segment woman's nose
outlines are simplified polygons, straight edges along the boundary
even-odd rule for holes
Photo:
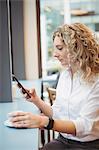
[[[54,57],[58,58],[59,57],[59,53],[56,51],[54,51],[53,56]]]

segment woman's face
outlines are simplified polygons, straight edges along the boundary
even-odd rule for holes
[[[57,58],[61,63],[62,66],[67,67],[69,64],[69,54],[68,49],[64,43],[60,38],[61,37],[56,36],[54,40],[54,50],[55,48],[53,56]]]

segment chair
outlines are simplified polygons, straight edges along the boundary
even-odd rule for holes
[[[54,88],[48,87],[47,90],[48,94],[48,98],[51,106],[52,106],[55,100],[56,96],[56,89]],[[47,142],[50,142],[52,138],[53,140],[55,137],[55,131],[49,130],[45,131],[47,132]],[[44,147],[45,141],[45,133],[43,129],[39,130],[41,131],[41,142]]]
[[[48,87],[47,90],[49,99],[51,106],[52,106],[56,98],[56,89],[54,88]]]
[[[50,101],[50,105],[52,106],[56,98],[56,89],[54,88],[48,87],[47,89],[49,101]],[[49,129],[48,131],[48,142],[50,142],[51,138],[51,133]],[[52,131],[52,139],[56,138],[55,137],[55,133],[56,132]]]
[[[47,87],[46,89],[48,93],[48,97],[49,99],[50,105],[53,105],[54,101],[56,97],[56,89],[55,89],[57,85],[60,74],[59,72],[57,75],[57,77],[53,87]],[[41,142],[42,146],[44,146],[46,142],[44,141],[46,141],[45,138],[46,140],[45,135],[45,131],[42,129],[40,130],[41,134]],[[49,83],[51,82],[47,80],[46,82],[46,80],[42,80],[41,85],[41,99],[44,100],[44,94],[43,96],[44,90],[44,83],[48,82]],[[52,133],[52,139],[56,138],[55,137],[55,132],[53,131],[48,130],[47,133],[48,136],[46,137],[48,137],[47,140],[49,143],[51,139],[51,131]]]

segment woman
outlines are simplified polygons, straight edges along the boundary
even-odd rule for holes
[[[52,107],[48,105],[37,96],[35,89],[29,91],[31,95],[31,99],[26,99],[32,102],[40,109],[41,109],[45,116],[36,115],[26,112],[12,113],[12,122],[14,126],[18,128],[22,127],[33,128],[40,128],[45,127],[45,128],[54,130],[59,132],[58,138],[45,145],[42,150],[56,150],[77,149],[81,150],[86,149],[99,150],[99,42],[93,33],[88,27],[83,24],[79,23],[75,23],[67,26],[67,24],[60,27],[54,32],[53,37],[54,49],[55,49],[54,53],[54,57],[58,59],[64,67],[64,71],[62,72],[58,83],[55,103],[54,103]]]

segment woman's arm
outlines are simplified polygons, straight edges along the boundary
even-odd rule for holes
[[[11,114],[10,112],[11,120],[11,121],[15,127],[20,128],[20,127],[33,128],[44,128],[45,126],[49,126],[48,125],[50,121],[49,122],[49,117],[45,116],[35,115],[29,112],[12,112]],[[53,125],[52,130],[65,133],[70,134],[76,135],[76,131],[75,126],[73,122],[69,120],[54,120],[54,121]]]
[[[30,93],[31,98],[29,97],[28,96],[26,93],[25,97],[27,100],[28,101],[29,101],[35,104],[42,112],[43,113],[47,116],[51,118],[52,117],[53,111],[50,105],[46,104],[37,94],[35,89],[30,89],[32,90],[28,90],[29,95]]]
[[[42,112],[43,113],[50,118],[52,117],[53,111],[50,105],[46,104],[43,100],[38,97],[35,103],[34,101],[34,103]]]
[[[76,134],[76,130],[75,126],[73,122],[69,120],[54,120],[53,130],[56,131],[64,133],[71,134],[75,136]]]

